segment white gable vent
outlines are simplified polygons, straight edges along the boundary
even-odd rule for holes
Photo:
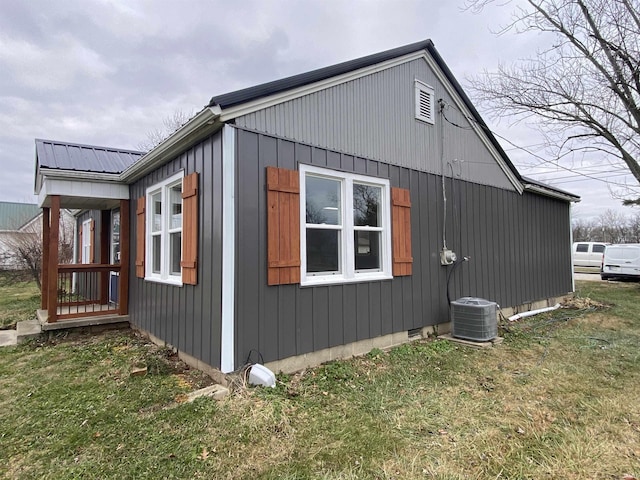
[[[434,89],[428,85],[417,80],[415,80],[415,118],[422,121],[432,124],[434,124]]]

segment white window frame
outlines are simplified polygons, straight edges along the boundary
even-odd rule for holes
[[[145,240],[145,280],[174,285],[178,286],[182,286],[182,267],[179,274],[170,274],[170,234],[183,231],[183,221],[179,228],[170,229],[170,189],[179,184],[182,192],[182,184],[184,176],[184,171],[180,171],[172,176],[146,189],[146,210],[147,214]],[[153,196],[160,192],[162,209],[161,218],[161,227],[159,232],[153,233]],[[161,253],[160,264],[160,273],[153,273],[153,236],[160,236],[160,249]],[[181,255],[184,247],[183,242],[183,237],[181,234]]]
[[[385,280],[392,278],[392,263],[390,197],[390,181],[386,179],[339,171],[301,164],[299,168],[300,182],[300,236],[301,258],[301,286],[335,284]],[[319,273],[307,274],[306,227],[306,184],[305,180],[307,175],[311,175],[340,181],[342,198],[341,209],[341,226],[326,226],[331,229],[340,229],[342,233],[339,251],[341,272],[337,273],[332,272],[325,274]],[[381,228],[375,227],[362,227],[354,226],[353,217],[353,182],[381,187],[380,216],[382,223]],[[375,271],[355,271],[355,262],[354,232],[358,230],[381,231],[380,240],[380,269]]]
[[[435,93],[434,88],[427,84],[416,79],[415,82],[415,119],[434,125],[435,121]],[[430,97],[430,111],[428,115],[423,115],[420,106],[420,98],[423,93]]]
[[[81,264],[89,264],[91,256],[91,226],[92,219],[87,220],[83,221],[81,226],[82,230],[81,241],[82,239],[81,252]]]

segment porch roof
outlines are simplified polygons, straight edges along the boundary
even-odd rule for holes
[[[121,149],[48,140],[36,139],[36,160],[39,166],[43,168],[101,173],[120,173],[143,156],[145,152]]]
[[[129,199],[128,186],[119,177],[122,172],[141,158],[145,152],[48,140],[36,139],[36,167],[35,192],[39,197],[39,206],[44,207],[50,205],[50,196],[55,195],[60,196],[62,207],[77,209],[108,209],[118,205],[120,199]]]

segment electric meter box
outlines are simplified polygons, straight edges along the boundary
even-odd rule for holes
[[[494,339],[497,335],[497,303],[484,299],[472,297],[463,297],[451,302],[452,336],[458,338],[474,341],[482,342]]]

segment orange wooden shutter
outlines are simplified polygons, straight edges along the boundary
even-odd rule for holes
[[[293,284],[300,282],[300,209],[299,176],[297,171],[271,167],[267,167],[267,197],[268,277],[268,285]]]
[[[94,248],[95,244],[95,220],[91,218],[90,223],[90,229],[89,252],[89,263],[91,264],[95,263],[95,252]]]
[[[182,211],[183,218],[182,233],[182,257],[181,261],[182,273],[182,281],[184,284],[197,285],[197,262],[198,240],[198,173],[195,172],[183,178],[182,195],[183,202]]]
[[[409,190],[398,188],[392,188],[392,233],[393,255],[393,276],[405,276],[412,275],[412,265],[411,228],[410,211],[411,203]]]
[[[146,200],[144,196],[137,199],[136,212],[136,255],[135,259],[136,273],[136,277],[141,278],[145,278],[145,239],[146,235],[145,224],[145,212]],[[122,241],[127,241],[127,239],[122,239]]]

